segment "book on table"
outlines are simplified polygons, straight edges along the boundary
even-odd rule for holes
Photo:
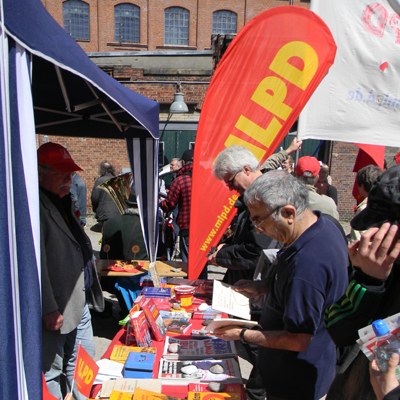
[[[224,313],[218,310],[214,309],[210,306],[205,309],[201,310],[198,309],[195,311],[193,313],[192,319],[199,320],[208,320],[218,318],[223,318],[225,315],[227,318],[227,314]]]
[[[170,360],[163,358],[160,359],[159,376],[158,374],[159,379],[172,379],[192,381],[211,382],[238,383],[242,383],[240,368],[236,358],[216,359],[190,360]]]
[[[238,400],[247,400],[246,392],[243,384],[231,383],[223,384],[223,388],[219,392],[211,391],[208,383],[194,382],[196,383],[188,383],[188,393],[187,400],[216,400],[220,399],[227,400],[225,399]]]
[[[103,382],[98,396],[101,399],[109,399],[113,391],[127,393],[133,394],[138,387],[149,390],[153,390],[161,392],[162,388],[162,381],[158,379],[141,379],[123,378],[118,379],[111,379]]]
[[[146,316],[147,320],[149,324],[155,340],[158,341],[162,341],[166,334],[167,328],[163,319],[160,314],[159,310],[154,302],[152,298],[141,297],[141,299],[136,303],[144,312]]]
[[[217,338],[204,337],[194,338],[191,335],[186,337],[166,337],[162,357],[166,359],[184,360],[214,358],[218,359],[223,358],[228,358],[237,356],[234,341],[227,341]]]
[[[123,374],[124,378],[152,378],[156,354],[147,352],[131,352],[128,357],[124,365]]]
[[[118,345],[114,345],[110,356],[110,360],[118,362],[123,363],[127,360],[128,356],[131,352],[143,352],[156,353],[156,347],[142,347],[134,346]]]
[[[147,297],[163,297],[170,298],[171,296],[171,290],[170,288],[162,287],[155,287],[145,286],[141,291],[141,295]]]
[[[178,320],[170,319],[172,320],[164,319],[165,324],[167,329],[167,332],[172,333],[178,333],[183,334],[187,332],[192,325],[192,323],[188,321],[182,320]]]
[[[172,311],[174,310],[169,311],[163,310],[159,310],[160,314],[163,319],[172,320],[180,320],[189,321],[192,317],[192,313],[185,311]]]
[[[174,397],[161,393],[160,393],[153,391],[140,388],[137,388],[134,393],[133,398],[133,400],[180,400],[181,398]]]
[[[146,316],[143,310],[136,311],[132,311],[133,309],[130,312],[130,320],[128,325],[127,334],[127,340],[129,344],[128,338],[133,336],[137,346],[144,347],[151,347],[152,341],[151,337],[150,330]]]

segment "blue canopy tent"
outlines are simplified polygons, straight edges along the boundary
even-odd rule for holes
[[[2,172],[0,180],[0,296],[0,399],[41,399],[41,308],[40,285],[40,237],[38,187],[35,133],[58,135],[126,139],[128,151],[134,176],[142,222],[151,261],[155,261],[157,242],[158,168],[159,108],[158,104],[124,87],[93,64],[79,46],[49,15],[39,0],[1,0],[0,68],[1,109],[0,114],[0,167]]]

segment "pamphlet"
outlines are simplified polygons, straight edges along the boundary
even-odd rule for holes
[[[212,301],[212,308],[243,319],[250,320],[251,317],[250,312],[250,301],[247,297],[240,293],[235,291],[232,286],[224,283],[220,281],[215,280]]]
[[[255,321],[251,320],[247,320],[228,318],[216,318],[210,322],[204,329],[203,327],[203,331],[211,333],[216,329],[228,326],[238,326],[250,329],[258,325],[259,324]]]

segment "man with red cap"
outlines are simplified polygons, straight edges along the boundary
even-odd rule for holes
[[[339,216],[336,205],[333,199],[325,195],[321,195],[317,193],[315,185],[319,178],[320,167],[320,163],[315,157],[307,156],[302,156],[298,161],[295,170],[296,175],[307,187],[309,195],[309,207],[312,211],[316,210],[320,211],[324,214],[328,214],[338,220]]]
[[[73,172],[81,170],[64,147],[58,144],[49,142],[40,146],[37,152],[40,192],[41,254],[42,312],[42,366],[49,392],[61,400],[65,395],[61,390],[60,381],[64,371],[67,378],[67,386],[70,392],[76,361],[78,343],[93,357],[94,353],[93,335],[89,305],[98,311],[104,309],[104,299],[93,261],[93,254],[90,242],[74,212],[70,192]],[[86,398],[74,390],[74,399]]]

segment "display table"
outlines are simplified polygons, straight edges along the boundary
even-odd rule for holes
[[[139,260],[136,262],[142,266],[135,267],[134,272],[124,271],[115,271],[107,270],[108,267],[115,265],[117,260],[113,260],[97,259],[96,264],[97,271],[100,276],[125,276],[123,277],[136,276],[148,272],[150,261],[146,260]],[[162,261],[156,260],[156,269],[159,277],[187,277],[187,263],[175,261]]]
[[[101,358],[104,359],[109,359],[111,355],[113,349],[115,345],[125,345],[127,332],[126,327],[122,327],[116,334],[113,338],[108,347],[104,353]],[[159,368],[160,360],[162,356],[164,345],[164,341],[157,341],[153,340],[151,346],[157,348],[156,357],[153,373],[153,378],[156,379],[158,378],[158,372]],[[192,324],[189,331],[186,333],[189,334],[193,330],[197,330],[201,329],[202,325],[202,320],[191,320]],[[91,398],[95,398],[101,389],[101,384],[93,386],[91,394]],[[180,335],[171,335],[171,336],[180,337]]]

